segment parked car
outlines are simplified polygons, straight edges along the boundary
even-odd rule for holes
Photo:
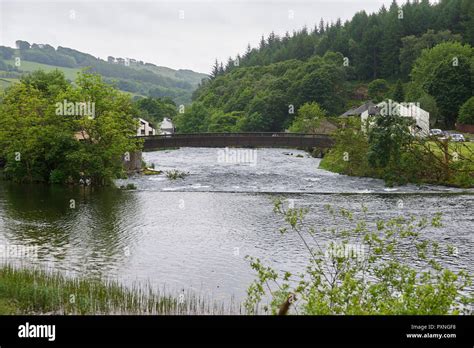
[[[430,136],[437,136],[435,137],[443,136],[444,132],[440,129],[431,129],[430,132]]]
[[[451,134],[450,137],[453,142],[465,142],[466,140],[462,134]]]

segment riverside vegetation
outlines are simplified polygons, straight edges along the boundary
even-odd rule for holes
[[[238,312],[236,308],[230,308],[206,298],[183,292],[177,296],[154,290],[147,286],[127,288],[113,281],[103,281],[87,279],[67,278],[59,273],[54,273],[32,269],[16,269],[8,265],[0,266],[0,314],[79,314],[83,315],[90,314],[211,314],[226,314]]]
[[[85,72],[79,74],[74,85],[66,80],[63,74],[58,71],[46,72],[38,71],[22,78],[20,82],[10,87],[0,99],[0,157],[6,160],[3,175],[6,179],[18,182],[38,182],[56,184],[78,183],[81,178],[87,178],[92,185],[105,185],[111,183],[113,179],[124,175],[122,160],[126,154],[140,149],[141,141],[135,138],[138,121],[134,118],[135,111],[131,98],[103,82],[100,76]],[[57,107],[66,103],[80,106],[86,103],[93,106],[93,114],[78,112],[67,113]]]
[[[326,206],[335,226],[317,230],[303,223],[307,210],[303,208],[285,208],[282,200],[276,200],[274,211],[285,220],[285,226],[280,230],[281,234],[296,233],[308,251],[308,267],[300,274],[276,270],[262,264],[259,259],[250,258],[251,266],[257,273],[257,278],[248,289],[248,297],[245,304],[249,314],[259,308],[263,296],[270,296],[271,304],[262,308],[274,314],[285,314],[289,311],[298,314],[321,315],[369,315],[380,314],[397,315],[472,314],[474,299],[472,291],[467,291],[472,284],[470,275],[465,271],[453,272],[442,265],[443,259],[455,250],[453,246],[439,244],[430,240],[422,233],[441,226],[441,215],[437,214],[432,219],[400,216],[385,221],[367,222],[367,210],[363,208],[360,215],[343,209],[339,210]],[[330,236],[330,242],[325,245],[321,243],[320,236]],[[415,259],[416,263],[408,261]]]
[[[425,139],[412,136],[409,130],[410,123],[407,119],[393,115],[376,118],[374,127],[365,131],[362,130],[360,120],[356,119],[350,119],[345,122],[343,127],[337,130],[334,136],[335,140],[335,145],[326,155],[321,162],[320,168],[347,175],[380,178],[384,179],[388,186],[410,183],[428,183],[469,188],[474,186],[474,143],[455,143],[431,137]]]

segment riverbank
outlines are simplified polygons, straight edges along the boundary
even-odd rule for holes
[[[129,289],[115,282],[81,278],[67,278],[57,272],[53,273],[40,270],[24,269],[17,269],[4,264],[0,269],[0,315],[25,314],[34,315],[57,314],[65,315],[76,314],[86,315],[91,314],[152,314],[163,315],[184,314],[188,315],[223,314],[239,314],[234,309],[193,294],[184,292],[176,295],[172,295],[153,290],[148,286]]]
[[[335,144],[322,159],[319,168],[336,173],[356,177],[383,179],[387,187],[409,184],[421,185],[426,184],[460,188],[474,188],[474,142],[450,142],[433,139],[421,139],[408,137],[398,141],[393,140],[389,134],[369,137],[360,130],[360,125],[356,124],[346,128],[340,129],[334,134]]]

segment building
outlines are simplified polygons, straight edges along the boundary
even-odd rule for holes
[[[366,129],[368,119],[371,117],[389,115],[396,115],[402,117],[411,117],[416,121],[415,126],[411,129],[412,135],[429,136],[430,130],[430,114],[419,107],[419,103],[398,103],[392,100],[388,100],[380,103],[374,106],[371,106],[361,114],[362,128]],[[373,122],[369,122],[369,124]]]
[[[365,103],[358,107],[353,108],[347,111],[339,117],[344,117],[357,116],[359,117],[366,111],[370,108],[375,106],[375,104],[371,101],[369,101]]]
[[[141,118],[139,118],[140,125],[137,131],[137,136],[144,136],[155,135],[156,133],[156,131],[154,127],[153,128],[153,124]]]
[[[160,134],[163,135],[167,135],[174,134],[175,130],[174,124],[172,123],[171,119],[165,117],[161,123],[160,126]]]

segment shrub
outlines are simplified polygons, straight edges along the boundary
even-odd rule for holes
[[[474,123],[474,97],[472,97],[469,99],[461,106],[457,120],[458,123],[462,124],[466,124],[473,125]]]
[[[190,173],[182,172],[181,172],[177,170],[172,170],[170,171],[166,171],[166,175],[168,179],[173,180],[180,179],[184,179]]]
[[[65,174],[62,170],[58,169],[55,169],[51,171],[49,179],[49,183],[54,184],[62,184],[64,183],[66,179],[66,175]]]
[[[326,228],[318,232],[303,222],[308,209],[284,208],[281,200],[276,200],[274,211],[285,219],[286,226],[279,231],[283,234],[296,233],[303,243],[308,252],[308,265],[305,272],[297,275],[284,271],[276,271],[262,264],[259,259],[250,258],[251,266],[257,273],[257,278],[248,289],[248,295],[245,304],[248,312],[258,309],[263,296],[269,296],[271,300],[269,309],[274,314],[286,314],[289,308],[299,314],[318,315],[372,315],[377,314],[394,315],[416,315],[468,314],[473,310],[468,307],[473,300],[472,293],[463,292],[471,285],[471,276],[465,271],[454,272],[443,267],[440,262],[454,253],[455,247],[450,245],[441,245],[425,237],[422,231],[441,227],[441,215],[437,214],[431,219],[399,216],[385,221],[367,222],[367,209],[363,209],[361,218],[345,209],[338,211],[329,206],[325,206],[334,224],[345,228]],[[327,234],[329,243],[322,245],[320,235]]]

